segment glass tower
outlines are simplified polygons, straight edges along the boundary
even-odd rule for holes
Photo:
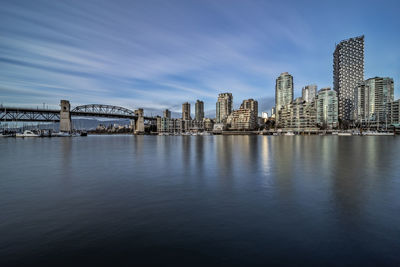
[[[355,88],[359,83],[364,81],[364,35],[358,37],[352,38],[342,41],[337,45],[333,55],[333,86],[338,95],[339,118],[343,121],[351,121],[353,120],[355,96]]]

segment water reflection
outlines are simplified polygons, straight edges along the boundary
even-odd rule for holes
[[[364,266],[373,263],[380,266],[400,263],[398,237],[400,233],[399,205],[400,201],[400,162],[398,158],[400,139],[383,137],[293,136],[91,136],[84,138],[22,140],[10,139],[0,140],[1,155],[0,205],[0,224],[0,266],[20,260],[21,265],[50,259],[47,255],[57,255],[52,258],[53,266],[84,257],[91,263],[102,263],[108,259],[136,260],[134,264],[146,263],[151,257],[158,266],[172,259],[188,258],[187,267],[192,262],[204,261],[204,265],[246,265],[272,263],[292,265],[317,265],[327,261]],[[92,255],[87,251],[102,251]]]

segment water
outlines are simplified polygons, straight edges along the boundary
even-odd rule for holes
[[[400,266],[400,137],[281,136],[90,136],[85,138],[20,139],[0,138],[0,266],[17,265],[117,265],[122,263],[139,266],[146,264],[202,265],[263,264],[295,266],[304,265],[340,266],[350,265],[371,266]]]

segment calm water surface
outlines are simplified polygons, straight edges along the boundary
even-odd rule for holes
[[[205,265],[240,265],[263,264],[296,266],[303,265],[342,266],[350,265],[371,266],[400,266],[400,137],[271,136],[90,136],[85,138],[22,139],[2,138],[0,144],[0,266],[17,265],[117,265],[122,263],[139,266],[146,264]]]

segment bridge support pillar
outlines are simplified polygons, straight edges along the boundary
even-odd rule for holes
[[[144,127],[144,113],[143,109],[139,109],[134,111],[135,115],[139,118],[136,119],[134,131],[135,134],[143,134],[145,130]]]
[[[60,107],[61,105],[60,114],[60,132],[71,132],[72,130],[72,124],[70,110],[70,102],[67,100],[61,100],[61,102]]]

